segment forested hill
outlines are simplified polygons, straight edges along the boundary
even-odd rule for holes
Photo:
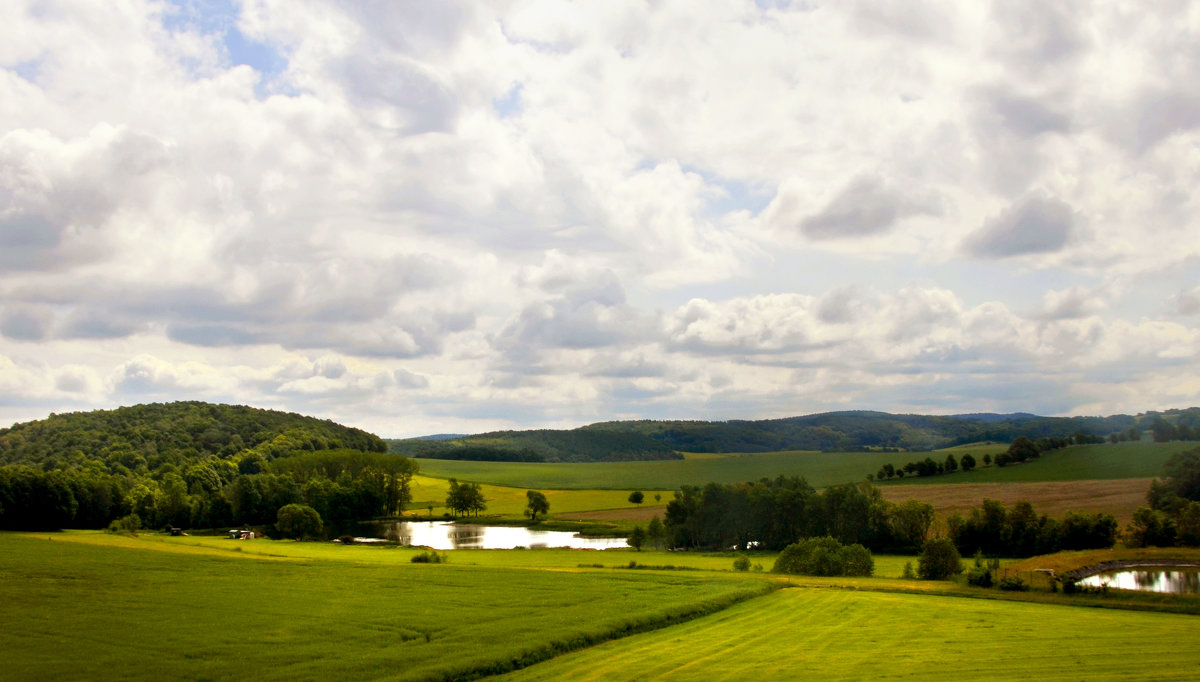
[[[96,461],[111,473],[154,472],[170,464],[182,471],[194,462],[211,458],[239,461],[247,458],[269,460],[284,453],[342,448],[378,452],[386,452],[386,444],[376,435],[328,421],[296,414],[248,407],[194,402],[178,402],[166,404],[146,404],[109,410],[51,415],[48,419],[17,424],[0,432],[0,464],[30,464],[46,470],[75,468]]]
[[[1101,417],[1045,417],[1029,414],[978,414],[947,416],[902,415],[865,411],[834,412],[780,419],[749,421],[622,421],[598,423],[572,430],[505,431],[437,441],[414,439],[389,441],[390,451],[417,457],[522,461],[584,461],[676,458],[678,452],[761,452],[787,450],[847,451],[868,448],[892,448],[900,450],[924,450],[982,441],[1010,442],[1020,435],[1033,438],[1073,436],[1079,434],[1101,438],[1131,430],[1151,431],[1157,422],[1200,429],[1200,407],[1181,410]]]
[[[330,529],[344,527],[356,520],[398,514],[411,496],[408,482],[417,469],[413,460],[386,454],[386,444],[377,436],[325,420],[276,411],[197,402],[129,406],[113,410],[56,415],[0,430],[0,529],[37,530],[109,527],[130,532],[140,527],[228,528],[232,525],[273,526],[281,509],[294,504],[308,505]]]

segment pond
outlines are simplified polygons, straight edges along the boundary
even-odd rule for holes
[[[493,526],[447,522],[394,522],[374,524],[377,536],[406,545],[424,546],[439,550],[458,549],[512,549],[518,547],[536,548],[543,547],[565,547],[581,549],[604,549],[629,547],[624,538],[604,538],[582,537],[573,532],[532,530],[521,526]]]
[[[1141,568],[1101,573],[1081,579],[1078,584],[1092,587],[1106,586],[1114,588],[1172,594],[1200,594],[1200,571],[1194,568],[1184,569],[1173,567],[1141,567]]]

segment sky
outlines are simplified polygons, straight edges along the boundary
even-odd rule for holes
[[[676,1],[174,0],[8,0],[0,5],[0,427],[59,413],[183,399],[244,404],[328,418],[388,437],[575,426],[612,419],[759,419],[850,409],[929,414],[1025,411],[1051,416],[1128,413],[1200,405],[1200,2],[845,0]]]

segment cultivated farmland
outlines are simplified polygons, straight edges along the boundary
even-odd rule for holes
[[[805,679],[838,680],[889,679],[955,680],[1104,679],[1193,680],[1200,656],[1194,644],[1200,635],[1200,620],[1197,616],[1081,608],[1046,604],[862,591],[794,588],[780,591],[688,623],[590,648],[505,676],[514,680],[622,680]]]

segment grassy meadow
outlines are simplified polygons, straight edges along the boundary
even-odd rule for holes
[[[951,582],[903,580],[899,576],[910,557],[877,556],[875,578],[814,578],[731,571],[732,555],[673,552],[560,550],[450,551],[445,564],[412,564],[416,549],[142,534],[136,537],[82,531],[49,534],[0,533],[0,611],[11,626],[0,630],[5,659],[0,679],[462,679],[512,671],[512,679],[961,678],[1185,679],[1200,662],[1200,616],[1161,612],[1172,607],[1153,600],[985,591]],[[1063,569],[1104,555],[1063,555],[1046,560]],[[751,554],[752,561],[770,568],[774,554]],[[1173,550],[1185,559],[1200,559],[1197,550]],[[630,571],[630,560],[650,569]]]
[[[408,552],[262,540],[224,543],[235,547],[315,549],[315,554],[268,551],[263,554],[217,549],[204,543],[174,543],[85,533],[22,535],[0,532],[0,608],[7,626],[0,630],[0,647],[5,653],[0,679],[234,679],[252,677],[262,680],[329,679],[448,679],[484,674],[641,629],[664,625],[774,589],[770,581],[704,573],[526,568],[410,563]],[[323,552],[330,548],[357,550],[337,558]],[[357,560],[373,552],[373,561]]]
[[[520,463],[422,459],[418,460],[423,475],[441,478],[455,478],[504,486],[565,490],[570,489],[673,490],[684,484],[701,486],[709,482],[731,483],[781,475],[801,475],[816,487],[861,480],[887,462],[908,454],[866,452],[826,453],[811,451],[786,451],[782,452],[685,455],[685,459],[631,462],[571,463]]]
[[[573,489],[542,489],[550,504],[551,514],[558,514],[604,510],[634,509],[640,506],[627,501],[630,490],[606,489],[599,490]],[[526,494],[528,488],[497,485],[484,483],[481,488],[488,505],[485,515],[513,519],[523,518],[528,500]],[[425,515],[432,509],[435,516],[448,512],[444,505],[449,486],[448,479],[434,478],[428,475],[414,476],[411,487],[413,496],[412,502],[407,506],[411,513]],[[646,490],[646,501],[653,505],[653,494],[660,494],[665,501],[672,498],[671,490]],[[479,479],[462,479],[472,481]]]
[[[1147,478],[1161,476],[1163,464],[1171,455],[1197,447],[1195,442],[1178,441],[1165,443],[1144,441],[1110,444],[1078,445],[1044,453],[1037,459],[1004,467],[990,466],[966,473],[961,472],[947,476],[921,477],[908,477],[883,483],[883,485],[925,485],[951,483],[1004,483]],[[901,455],[897,459],[903,462],[908,460]],[[974,455],[978,462],[980,455]]]
[[[782,590],[678,626],[625,638],[568,654],[503,677],[514,680],[618,680],[809,679],[832,680],[893,679],[952,680],[1104,679],[1193,680],[1200,660],[1195,643],[1200,636],[1200,617],[1186,615],[1091,609],[1060,605],[851,590],[797,588]]]
[[[1002,452],[1007,446],[992,444],[970,445],[931,452],[860,452],[826,453],[811,451],[791,451],[762,453],[686,454],[683,460],[587,463],[522,463],[419,459],[422,474],[429,477],[465,480],[501,486],[557,490],[584,489],[589,490],[614,489],[673,490],[684,484],[703,485],[708,482],[731,483],[781,475],[801,475],[816,487],[863,480],[888,462],[900,467],[906,462],[931,457],[938,461],[953,453],[957,459],[969,452],[981,465],[976,471],[924,478],[912,477],[881,483],[886,486],[1146,478],[1161,475],[1163,463],[1173,454],[1195,447],[1191,442],[1154,443],[1145,442],[1074,446],[1046,453],[1031,462],[1003,467],[982,467],[982,456]]]
[[[764,453],[688,454],[684,460],[600,463],[526,463],[420,460],[422,475],[415,478],[412,513],[423,514],[432,506],[435,515],[442,515],[448,477],[481,482],[488,505],[487,516],[519,520],[526,504],[525,488],[543,489],[551,503],[551,516],[561,520],[616,523],[622,529],[659,515],[679,484],[702,485],[709,481],[728,483],[781,475],[802,475],[816,487],[859,480],[885,463],[899,464],[928,456],[938,459],[970,453],[982,464],[982,455],[1003,452],[1005,445],[975,444],[927,453],[892,453],[870,452],[826,453],[803,451]],[[1195,445],[1187,442],[1160,443],[1144,442],[1077,446],[1046,453],[1032,462],[932,477],[914,477],[878,483],[885,498],[897,502],[913,498],[932,504],[940,517],[974,508],[985,498],[998,499],[1010,505],[1021,500],[1031,501],[1039,513],[1060,517],[1068,511],[1109,512],[1125,525],[1136,508],[1144,505],[1151,478],[1161,474],[1163,463],[1172,455]],[[628,490],[644,489],[647,499],[641,506],[627,502]]]

